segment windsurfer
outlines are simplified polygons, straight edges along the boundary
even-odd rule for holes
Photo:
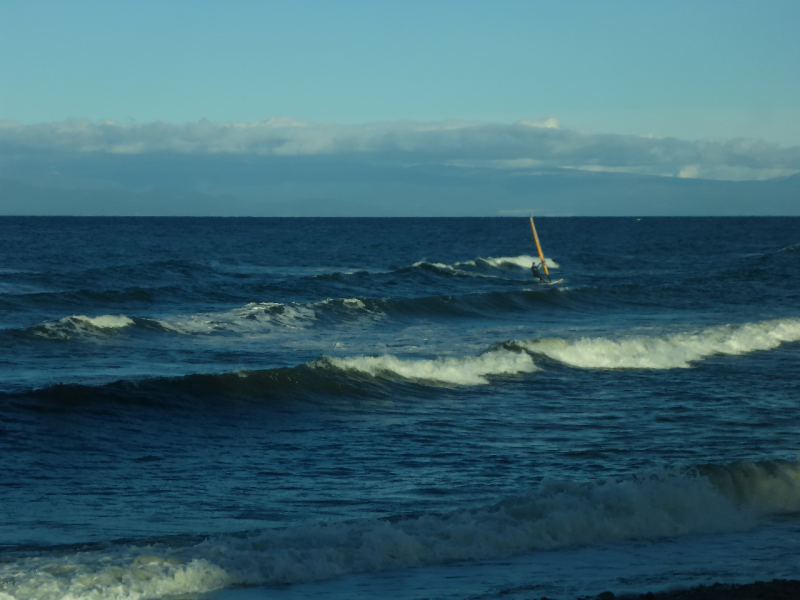
[[[550,283],[550,274],[534,223],[533,216],[531,215],[530,220],[530,224],[533,237],[540,261],[538,267],[535,260],[532,262],[531,269],[534,276],[538,278],[541,283]],[[544,273],[544,277],[539,270],[539,266],[541,267]]]
[[[537,266],[535,260],[531,265],[531,271],[534,277],[538,279],[540,282],[544,283],[545,279],[539,270]]]

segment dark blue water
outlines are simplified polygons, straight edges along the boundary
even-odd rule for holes
[[[541,219],[537,224],[556,286],[533,281],[529,223],[522,219],[142,219],[0,218],[0,599],[98,598],[508,598],[640,590],[713,581],[800,575],[800,219]]]

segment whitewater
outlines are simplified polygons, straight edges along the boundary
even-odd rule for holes
[[[0,600],[252,600],[256,598],[571,598],[603,592],[631,593],[710,583],[800,577],[800,261],[797,219],[537,219],[555,286],[540,285],[530,273],[534,253],[526,219],[123,219],[1,218],[0,257]]]

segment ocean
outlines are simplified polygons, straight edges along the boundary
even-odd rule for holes
[[[541,218],[536,221],[555,285],[540,284],[530,274],[533,250],[527,218],[404,219],[136,218],[5,218],[0,226],[0,600],[122,599],[523,599],[650,591],[722,581],[800,577],[800,218]]]

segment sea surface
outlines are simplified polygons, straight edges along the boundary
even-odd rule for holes
[[[0,600],[423,598],[515,599],[656,590],[711,582],[800,577],[800,218],[543,218],[536,221],[555,285],[540,284],[531,276],[532,246],[527,218],[464,219],[8,218],[0,218]]]

